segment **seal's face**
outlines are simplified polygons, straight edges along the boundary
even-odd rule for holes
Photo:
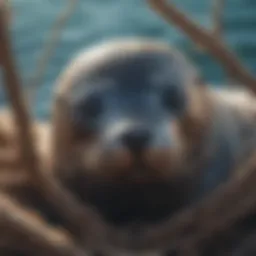
[[[202,133],[205,122],[204,110],[205,106],[203,100],[204,89],[197,85],[196,74],[183,57],[162,46],[143,44],[135,49],[128,44],[121,44],[121,49],[113,47],[100,54],[94,54],[94,59],[90,64],[90,56],[83,57],[86,61],[86,65],[80,63],[81,69],[78,73],[79,65],[75,68],[77,73],[70,80],[72,84],[67,94],[69,109],[69,119],[72,133],[70,151],[76,160],[76,164],[87,177],[119,181],[116,193],[121,192],[125,183],[130,185],[130,192],[137,190],[135,184],[139,184],[138,191],[142,189],[141,184],[151,184],[164,194],[171,191],[169,186],[161,185],[182,175],[191,170],[188,161],[196,157],[196,150],[200,143],[198,138]],[[150,185],[148,190],[153,190]],[[87,65],[87,69],[82,68]]]
[[[86,170],[93,175],[102,175],[138,180],[162,176],[177,175],[177,171],[183,166],[187,151],[187,142],[182,129],[182,121],[186,116],[191,105],[191,96],[188,92],[189,88],[188,82],[185,67],[181,69],[179,59],[173,55],[158,51],[150,51],[146,52],[139,52],[106,61],[84,77],[72,88],[70,99],[72,124],[74,133],[74,141],[80,155],[79,160]]]

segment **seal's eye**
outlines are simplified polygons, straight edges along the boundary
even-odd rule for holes
[[[99,116],[103,110],[103,104],[101,96],[98,94],[93,94],[89,96],[80,103],[80,110],[85,118],[95,118]]]
[[[80,139],[82,137],[92,133],[95,130],[99,115],[103,112],[103,105],[102,98],[100,95],[96,94],[91,94],[84,98],[80,101],[76,103],[73,109],[72,119],[75,137]]]
[[[184,106],[185,101],[183,93],[177,86],[169,86],[165,88],[164,89],[162,92],[162,100],[165,107],[167,109],[176,113],[182,111]]]

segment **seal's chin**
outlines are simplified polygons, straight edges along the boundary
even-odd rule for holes
[[[97,155],[90,146],[90,151],[94,154],[84,154],[83,164],[76,176],[73,172],[72,177],[68,181],[69,187],[72,182],[71,189],[82,201],[96,210],[105,221],[116,226],[128,226],[126,225],[139,226],[147,225],[163,222],[184,206],[188,204],[188,197],[191,198],[191,191],[195,191],[190,187],[195,185],[195,175],[188,175],[181,171],[181,157],[176,152],[170,149],[158,150],[151,149],[146,151],[146,154],[138,155],[132,155],[128,152],[124,150],[104,152],[100,151]]]
[[[155,224],[160,223],[171,217],[173,213],[182,208],[183,206],[188,204],[188,194],[191,199],[191,197],[189,184],[193,184],[194,183],[187,180],[175,180],[171,181],[166,179],[159,180],[155,179],[146,179],[141,177],[141,179],[135,178],[124,180],[108,180],[83,176],[78,178],[74,184],[73,188],[76,192],[81,200],[98,212],[101,217],[108,223],[115,226],[124,227],[131,225],[140,226]]]

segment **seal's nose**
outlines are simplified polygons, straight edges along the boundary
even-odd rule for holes
[[[146,149],[149,145],[151,137],[150,131],[148,129],[142,128],[134,128],[127,131],[122,134],[122,141],[123,145],[127,148],[133,153],[137,153],[141,152]]]

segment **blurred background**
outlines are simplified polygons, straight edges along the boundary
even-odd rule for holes
[[[227,82],[227,77],[219,65],[209,56],[204,52],[199,50],[190,40],[174,27],[169,25],[150,9],[145,0],[78,0],[75,10],[63,29],[57,49],[53,55],[37,92],[33,109],[36,116],[41,119],[48,119],[50,114],[54,83],[60,72],[72,56],[84,47],[94,44],[102,40],[123,36],[144,36],[162,39],[187,53],[201,70],[206,81],[217,85]],[[59,14],[67,4],[67,0],[10,0],[13,18],[11,25],[11,32],[14,50],[25,87],[27,81],[35,72],[38,59],[41,53],[53,24]],[[256,71],[256,0],[226,0],[223,17],[223,39],[226,43],[239,57],[254,75]],[[191,16],[199,24],[210,30],[213,26],[212,20],[214,0],[173,0],[175,4]],[[4,103],[4,93],[0,91],[0,103]]]

